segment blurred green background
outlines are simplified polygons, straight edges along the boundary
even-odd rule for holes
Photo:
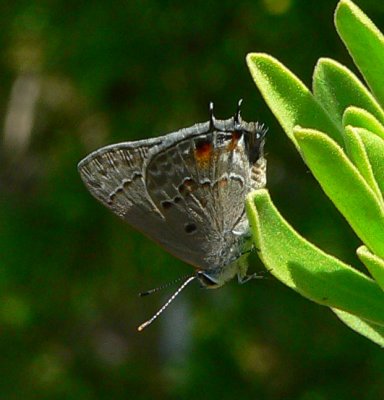
[[[165,0],[15,1],[0,4],[0,106],[1,110],[0,211],[0,399],[197,399],[384,399],[384,351],[344,326],[329,310],[307,301],[272,278],[239,286],[235,280],[218,291],[205,291],[192,284],[152,326],[139,335],[135,328],[158,309],[174,289],[141,299],[136,294],[191,272],[190,268],[126,225],[92,198],[83,185],[76,171],[77,162],[95,148],[115,142],[156,136],[208,119],[208,102],[214,101],[217,118],[232,117],[239,98],[244,98],[243,119],[263,121],[270,128],[266,148],[269,166],[268,185],[275,203],[297,230],[326,251],[361,269],[354,252],[360,242],[319,188],[261,98],[245,66],[245,55],[252,51],[267,52],[278,58],[310,86],[314,62],[321,56],[333,57],[355,70],[332,24],[336,0],[172,1]],[[384,30],[384,3],[380,0],[360,0],[356,3]],[[254,260],[253,271],[263,271],[261,262]]]

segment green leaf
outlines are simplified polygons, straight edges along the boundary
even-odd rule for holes
[[[305,161],[315,177],[319,182],[324,191],[347,220],[356,233],[366,245],[378,255],[384,258],[384,210],[376,195],[362,177],[356,168],[346,156],[340,147],[325,134],[311,129],[294,128],[294,133],[301,152]]]
[[[346,312],[336,309],[332,309],[341,321],[342,321],[349,327],[353,330],[369,339],[380,346],[384,348],[384,328],[376,324],[368,322],[360,318]]]
[[[360,128],[364,128],[374,133],[383,139],[384,139],[384,127],[374,116],[364,109],[359,108],[352,106],[346,109],[343,115],[343,126],[345,127],[349,125]]]
[[[252,53],[247,55],[247,63],[254,80],[265,100],[285,131],[289,138],[297,145],[296,140],[293,135],[293,127],[299,125],[321,130],[329,133],[330,136],[339,143],[342,144],[342,136],[341,132],[320,104],[315,99],[310,91],[306,87],[297,77],[278,61],[269,55],[260,53]]]
[[[342,123],[342,117],[346,108],[353,105],[367,110],[384,124],[384,113],[380,106],[372,95],[360,81],[349,69],[332,59],[323,58],[318,61],[314,71],[313,82],[313,89],[315,97],[329,113],[341,129]]]
[[[360,246],[357,250],[357,255],[367,268],[372,276],[376,281],[380,287],[384,290],[384,260],[371,253],[366,246]]]
[[[355,128],[355,132],[359,135],[363,143],[376,181],[382,193],[384,193],[384,142],[381,138],[369,131],[365,129],[359,128]]]
[[[358,132],[358,128],[355,128],[351,126],[346,126],[344,133],[344,139],[346,147],[346,152],[350,159],[354,164],[357,168],[362,176],[371,188],[375,193],[378,201],[380,201],[384,206],[382,195],[379,187],[377,183],[363,142]]]
[[[320,304],[344,310],[374,323],[384,326],[384,294],[375,282],[363,274],[320,250],[296,233],[282,217],[272,203],[267,190],[263,189],[251,193],[247,198],[247,212],[253,234],[255,245],[260,251],[259,255],[270,273],[287,285],[304,296]]]
[[[348,0],[341,0],[338,4],[335,14],[335,22],[336,28],[341,38],[345,44],[355,63],[361,72],[377,100],[384,106],[384,76],[383,72],[384,60],[384,36],[364,13],[352,2]]]

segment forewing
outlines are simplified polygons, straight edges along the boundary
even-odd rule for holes
[[[198,251],[199,244],[191,248],[190,243],[191,238],[187,236],[185,230],[181,229],[184,236],[179,236],[181,219],[175,224],[169,213],[165,213],[167,206],[156,198],[157,189],[151,190],[153,186],[162,186],[162,176],[153,177],[153,169],[151,188],[148,187],[147,173],[149,164],[155,159],[176,146],[178,142],[187,140],[193,136],[197,136],[208,128],[208,124],[198,124],[192,127],[154,139],[132,142],[127,142],[102,148],[92,153],[79,163],[78,168],[82,179],[88,189],[94,197],[134,227],[162,245],[174,255],[197,267],[202,267],[201,250]],[[187,172],[181,166],[171,163],[163,167],[163,172],[170,171],[166,178],[171,184],[177,185],[176,181],[178,176],[187,176]],[[188,214],[190,211],[184,204],[184,208],[178,211],[182,214]],[[178,171],[177,177],[171,171]],[[187,240],[183,240],[185,235]]]

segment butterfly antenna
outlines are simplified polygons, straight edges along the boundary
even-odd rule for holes
[[[139,326],[138,329],[140,332],[145,328],[154,322],[163,312],[172,302],[185,287],[196,278],[196,275],[191,275],[193,276],[188,277],[183,283],[169,299],[151,318]]]
[[[139,296],[142,297],[155,293],[168,287],[174,285],[174,284],[179,282],[190,277],[190,275],[185,275],[164,284],[158,287],[142,292],[139,293]]]

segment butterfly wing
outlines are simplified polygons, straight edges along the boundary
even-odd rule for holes
[[[161,244],[174,255],[199,268],[208,269],[221,264],[223,258],[229,258],[225,253],[231,244],[227,241],[236,240],[234,232],[237,226],[242,226],[245,218],[244,207],[244,200],[252,185],[252,169],[250,163],[249,150],[245,144],[244,135],[229,128],[233,128],[233,119],[225,121],[215,121],[220,125],[210,132],[210,123],[201,124],[158,138],[134,142],[128,142],[105,147],[93,153],[79,163],[80,174],[86,186],[97,199],[130,224]]]

